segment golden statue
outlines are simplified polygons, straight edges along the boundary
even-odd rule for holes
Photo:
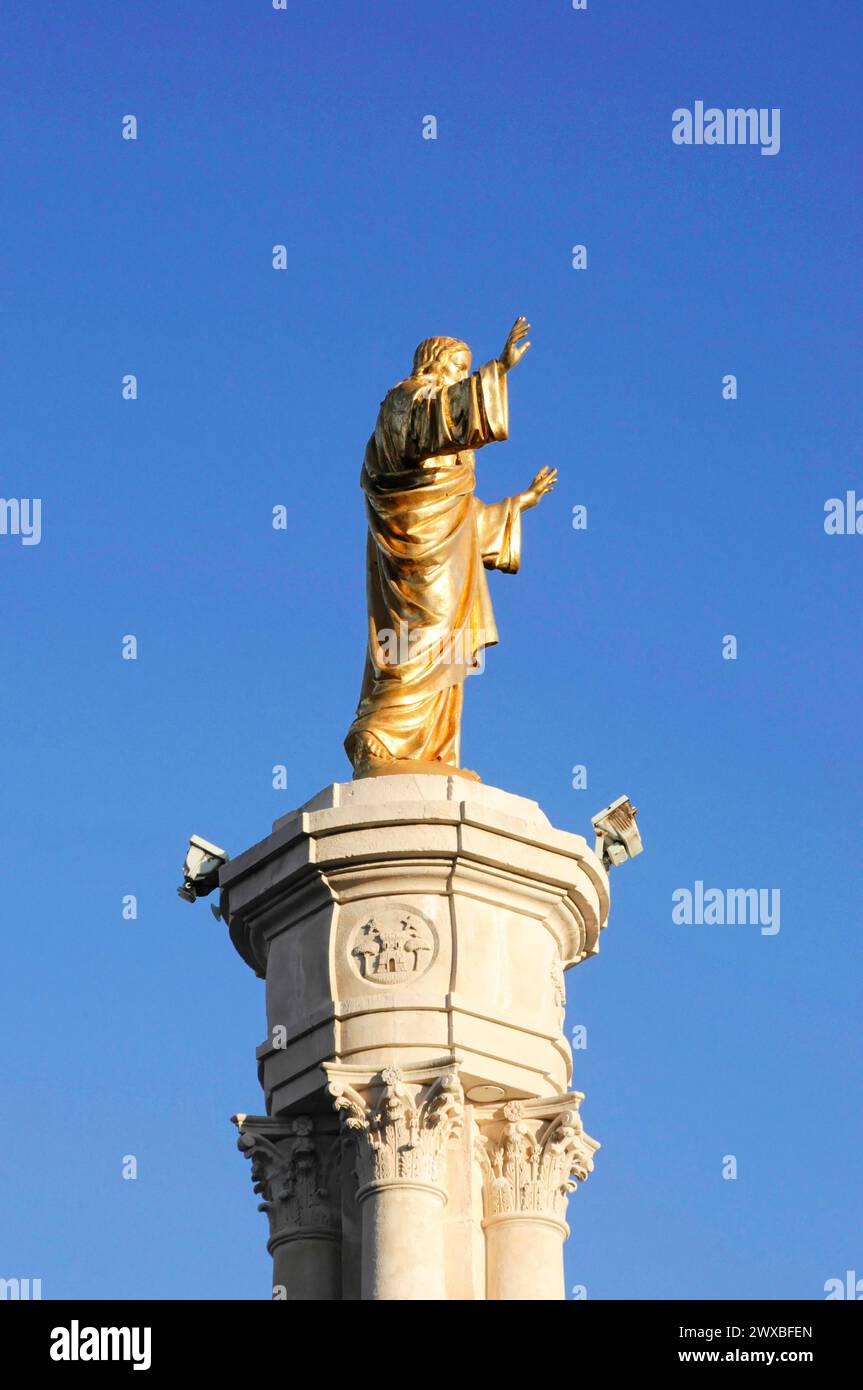
[[[412,374],[386,394],[366,450],[361,478],[368,519],[367,572],[368,644],[360,703],[344,744],[356,777],[406,771],[465,773],[460,767],[460,727],[464,677],[482,669],[482,652],[499,641],[484,568],[516,573],[520,564],[521,512],[534,507],[556,482],[556,469],[542,468],[525,492],[488,506],[475,497],[475,449],[508,437],[507,374],[527,352],[529,324],[520,316],[510,331],[502,354],[471,375],[471,352],[464,342],[443,336],[424,340],[415,351]]]

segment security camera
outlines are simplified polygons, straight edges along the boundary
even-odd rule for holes
[[[218,886],[219,869],[229,860],[229,855],[222,849],[195,835],[191,835],[183,869],[183,884],[178,890],[179,895],[186,901],[192,903],[198,898],[206,896]]]
[[[595,851],[606,867],[620,864],[642,852],[643,845],[636,821],[637,810],[626,795],[620,797],[590,819],[597,837]]]

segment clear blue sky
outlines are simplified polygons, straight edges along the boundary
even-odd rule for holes
[[[5,5],[2,66],[2,495],[42,498],[42,543],[1,535],[3,1090],[2,1277],[41,1277],[44,1296],[266,1297],[265,1227],[228,1116],[262,1109],[253,1053],[265,1030],[263,992],[203,903],[191,908],[175,895],[187,835],[194,830],[237,852],[267,834],[271,821],[350,771],[340,746],[357,701],[364,638],[362,452],[382,394],[406,372],[416,341],[435,332],[467,338],[479,363],[497,353],[517,312],[531,318],[534,348],[511,378],[511,440],[478,454],[479,495],[491,502],[521,489],[543,463],[559,467],[559,489],[526,519],[522,574],[489,576],[502,642],[467,689],[463,758],[489,782],[536,798],[557,825],[587,834],[590,814],[624,791],[638,804],[647,853],[614,873],[612,914],[600,954],[568,977],[568,1024],[589,1027],[575,1070],[588,1131],[603,1143],[594,1174],[572,1202],[567,1277],[594,1297],[823,1297],[824,1280],[863,1268],[860,1099],[860,626],[863,537],[824,535],[824,501],[863,485],[860,457],[859,228],[859,6],[850,2],[595,0],[580,14],[565,0],[446,0],[420,5],[206,0]],[[781,151],[673,145],[671,111],[695,104],[781,108]],[[695,884],[781,889],[781,930],[673,924],[671,894]],[[123,374],[138,375],[139,400],[121,400]],[[122,895],[138,895],[138,921],[121,919]],[[588,245],[588,270],[570,268],[574,243]],[[273,244],[288,246],[288,271],[271,269]],[[138,1181],[121,1180],[122,1156],[137,1155]],[[124,114],[139,119],[137,143],[120,138]],[[126,633],[139,640],[138,662],[120,659]],[[288,765],[288,790],[270,786],[275,763]],[[738,376],[738,400],[722,400],[724,374]],[[723,635],[737,635],[738,660],[722,660]],[[289,505],[287,531],[270,526],[277,503]],[[577,503],[589,507],[586,533],[570,526]],[[575,763],[588,766],[587,790],[570,787]],[[725,1154],[738,1157],[738,1180],[721,1179]],[[438,140],[420,138],[426,114],[438,117]]]

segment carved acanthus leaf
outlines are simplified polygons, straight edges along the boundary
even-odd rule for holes
[[[460,1131],[464,1108],[464,1096],[456,1068],[448,1068],[429,1081],[406,1077],[398,1067],[388,1066],[369,1085],[365,1095],[341,1081],[331,1081],[329,1090],[345,1127],[357,1141],[357,1173],[361,1187],[371,1183],[405,1179],[440,1185],[443,1180],[444,1155],[449,1141]]]
[[[254,1191],[264,1197],[258,1208],[268,1215],[271,1239],[306,1230],[336,1230],[339,1220],[339,1205],[336,1178],[339,1160],[338,1136],[328,1133],[316,1133],[312,1117],[303,1116],[285,1120],[281,1126],[266,1118],[243,1117],[237,1147],[251,1160]]]
[[[593,1169],[593,1155],[600,1145],[586,1134],[579,1112],[581,1094],[572,1093],[556,1102],[508,1102],[499,1112],[478,1116],[480,1135],[478,1154],[483,1171],[486,1216],[520,1213],[545,1214],[564,1221],[568,1197]]]

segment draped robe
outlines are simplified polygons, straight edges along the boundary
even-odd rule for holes
[[[520,560],[520,507],[518,497],[488,506],[475,497],[474,449],[508,437],[507,375],[495,360],[456,384],[445,388],[430,377],[413,377],[391,389],[381,405],[374,433],[367,445],[361,477],[368,522],[367,561],[368,644],[359,705],[344,745],[357,772],[372,764],[406,760],[459,766],[462,693],[465,676],[481,669],[481,651],[499,641],[484,569],[517,572]]]

